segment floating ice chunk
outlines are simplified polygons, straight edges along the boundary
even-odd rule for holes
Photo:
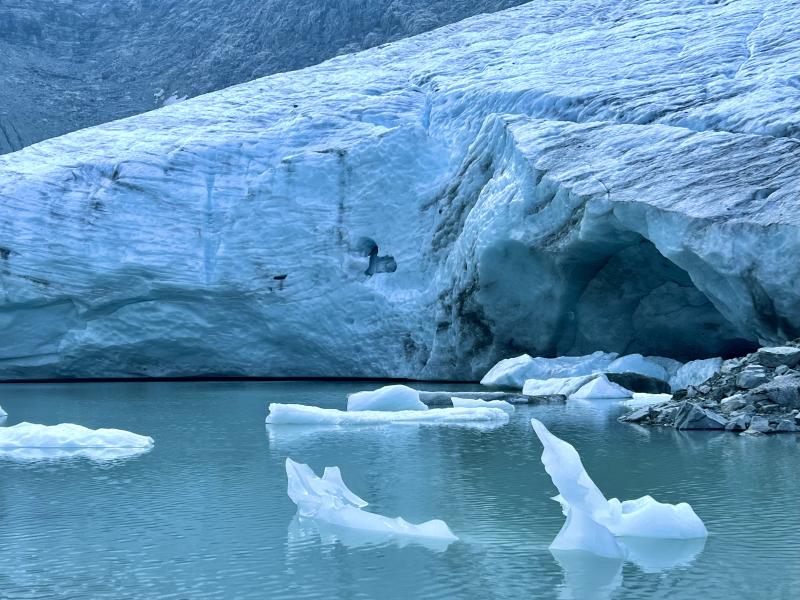
[[[454,424],[474,422],[507,422],[509,417],[507,413],[497,408],[443,408],[423,410],[385,411],[345,411],[294,404],[285,404],[271,403],[269,407],[269,414],[266,419],[267,424],[299,424],[306,425],[317,424],[340,425],[373,425],[395,423],[440,424]]]
[[[84,457],[96,460],[112,460],[136,455],[150,450],[155,445],[152,438],[117,429],[100,429],[94,430],[73,424],[64,424],[49,426],[24,422],[13,426],[0,429],[0,458],[22,461],[41,460],[51,460],[76,457]]]
[[[390,385],[371,391],[365,391],[349,394],[347,401],[347,411],[393,411],[416,410],[428,410],[428,406],[420,401],[420,397],[418,391],[404,385]]]
[[[619,385],[608,380],[605,374],[601,374],[584,385],[569,397],[573,399],[589,400],[600,399],[624,399],[633,397],[633,393],[629,390]]]
[[[523,394],[533,396],[559,395],[570,396],[576,392],[587,383],[596,378],[598,374],[592,374],[583,376],[562,378],[541,379],[529,379],[524,383],[523,390]]]
[[[658,356],[648,356],[645,358],[659,365],[665,369],[670,380],[684,364],[677,360],[671,358]]]
[[[287,492],[291,500],[297,505],[298,513],[301,517],[310,518],[339,527],[401,537],[416,537],[454,541],[458,539],[451,531],[444,521],[432,520],[417,525],[410,523],[399,517],[394,519],[362,510],[368,503],[348,489],[342,480],[338,467],[326,467],[322,477],[317,477],[308,465],[298,463],[286,458],[286,470],[288,482]]]
[[[504,400],[485,400],[474,398],[450,397],[454,408],[496,408],[504,411],[508,413],[513,413],[515,409],[514,405]]]
[[[658,363],[646,358],[640,354],[631,354],[620,357],[611,362],[606,371],[613,373],[622,373],[626,372],[635,373],[655,378],[664,381],[669,381],[669,376],[666,369]]]
[[[627,555],[624,545],[614,538],[618,536],[671,539],[683,539],[702,538],[707,536],[706,528],[688,504],[684,503],[674,505],[659,503],[649,496],[630,501],[622,502],[616,499],[607,500],[588,475],[574,447],[550,433],[540,421],[532,418],[531,423],[544,448],[542,459],[545,468],[559,491],[558,499],[566,516],[566,521],[550,548],[560,550],[580,550],[611,558],[621,558]]]
[[[609,353],[598,351],[589,355],[581,356],[566,356],[555,358],[532,357],[526,354],[520,356],[499,361],[481,380],[481,384],[485,385],[502,386],[521,389],[527,379],[538,379],[542,380],[587,375],[604,371],[607,367],[618,355],[614,353]]]
[[[700,385],[719,371],[722,365],[722,359],[718,357],[692,361],[685,363],[669,381],[671,390],[675,391],[686,388],[690,385]]]
[[[673,395],[665,393],[661,394],[642,393],[634,392],[632,398],[623,402],[623,405],[630,409],[642,408],[642,407],[655,405],[670,401]]]
[[[1,405],[0,408],[0,418],[8,416],[7,415],[7,414],[2,407]]]

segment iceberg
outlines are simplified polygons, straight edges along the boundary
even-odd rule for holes
[[[634,392],[632,398],[621,402],[624,406],[630,409],[634,409],[664,403],[669,401],[673,398],[671,394],[660,394],[642,393]]]
[[[401,423],[443,425],[478,422],[493,423],[506,423],[509,418],[506,412],[498,408],[440,408],[423,410],[383,411],[345,411],[295,404],[270,403],[266,423],[273,425],[376,425]]]
[[[437,539],[451,542],[458,540],[443,520],[432,520],[419,524],[412,524],[399,517],[391,518],[361,510],[369,504],[346,487],[338,467],[326,467],[320,479],[308,465],[299,463],[287,458],[285,463],[288,482],[287,491],[290,498],[296,505],[299,517],[312,519],[338,527],[368,532],[379,535],[406,538]]]
[[[347,399],[347,411],[393,411],[416,410],[428,410],[428,406],[420,401],[420,395],[418,391],[404,385],[390,385],[371,391],[366,391],[350,394]]]
[[[583,356],[565,356],[554,358],[532,357],[526,354],[520,356],[499,361],[481,380],[481,385],[494,386],[500,386],[521,389],[527,379],[543,379],[562,378],[579,376],[602,372],[619,354],[599,351]]]
[[[621,502],[615,498],[607,500],[591,479],[583,466],[578,453],[573,446],[555,436],[537,419],[532,419],[531,424],[543,446],[542,463],[559,492],[558,500],[566,517],[564,525],[551,545],[551,549],[584,551],[608,558],[624,558],[628,555],[624,545],[618,538],[623,537],[673,539],[685,539],[706,538],[707,529],[688,503],[681,503],[676,505],[661,503],[648,496],[629,501]]]
[[[599,375],[594,374],[582,376],[561,378],[554,378],[541,380],[537,379],[529,379],[525,381],[523,388],[523,394],[531,396],[563,395],[568,397],[576,392],[582,387],[597,377]]]
[[[494,408],[502,410],[508,413],[513,413],[515,409],[514,405],[504,400],[484,400],[473,398],[452,397],[451,400],[453,407],[458,408]]]
[[[674,377],[669,381],[672,392],[682,389],[684,389],[691,385],[696,386],[701,384],[716,374],[722,368],[722,359],[718,357],[691,361],[686,363],[678,369]]]
[[[1,405],[0,408],[0,418],[5,417],[7,417],[7,412],[5,412]]]
[[[111,460],[133,456],[149,451],[154,445],[153,438],[117,429],[100,429],[94,430],[75,424],[62,424],[50,426],[24,422],[10,427],[0,428],[0,457],[19,461],[38,460],[51,460],[75,457],[84,457],[96,460]]]
[[[630,354],[618,358],[610,363],[606,371],[612,373],[637,373],[665,381],[669,381],[669,376],[667,371],[662,365],[639,354]]]
[[[633,392],[619,385],[608,380],[605,374],[601,374],[581,387],[575,392],[568,397],[571,399],[590,400],[597,399],[628,399],[633,397]]]

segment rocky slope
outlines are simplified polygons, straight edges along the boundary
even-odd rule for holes
[[[294,0],[290,2],[275,0],[66,0],[39,2],[28,0],[4,0],[0,5],[0,154],[71,131],[148,111],[179,99],[191,97],[278,72],[295,70],[340,54],[352,52],[419,33],[474,15],[518,5],[523,0]]]
[[[738,355],[800,335],[800,210],[800,84],[800,7],[789,1],[709,3],[697,0],[626,2],[565,0],[531,3],[290,73],[278,74],[116,122],[52,139],[0,159],[0,377],[218,374],[292,376],[380,376],[478,379],[497,359],[524,353],[547,356],[603,350],[690,358]]]

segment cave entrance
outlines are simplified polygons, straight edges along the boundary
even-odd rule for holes
[[[659,253],[651,242],[638,236],[622,245],[580,243],[568,252],[550,253],[530,248],[519,242],[507,241],[486,251],[481,260],[479,300],[493,325],[495,347],[499,354],[506,356],[522,352],[533,352],[545,356],[586,354],[598,350],[666,356],[683,361],[714,356],[740,356],[756,349],[758,345],[741,333],[693,283],[688,274]]]

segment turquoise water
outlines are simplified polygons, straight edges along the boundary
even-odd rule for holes
[[[397,426],[335,430],[293,428],[265,429],[264,420],[268,402],[298,402],[343,408],[347,392],[377,387],[377,383],[263,382],[147,383],[0,385],[0,403],[10,415],[5,424],[74,422],[91,427],[116,427],[152,436],[157,443],[151,453],[107,463],[86,459],[25,463],[0,458],[0,599],[30,598],[123,599],[437,598],[667,598],[671,599],[794,598],[800,585],[800,543],[796,542],[800,517],[799,438],[792,435],[747,439],[731,434],[650,430],[615,422],[620,409],[613,404],[555,404],[519,408],[507,426],[491,431],[451,427]],[[711,531],[706,544],[665,544],[639,549],[635,560],[622,564],[573,556],[553,556],[547,548],[563,522],[558,505],[549,498],[556,493],[539,460],[541,448],[527,421],[533,415],[577,448],[596,483],[608,495],[628,500],[648,493],[665,502],[689,501]],[[339,465],[350,489],[371,502],[369,510],[415,522],[442,517],[461,540],[446,548],[395,544],[323,530],[294,519],[294,505],[288,500],[283,462],[287,455],[318,470],[327,465]]]

